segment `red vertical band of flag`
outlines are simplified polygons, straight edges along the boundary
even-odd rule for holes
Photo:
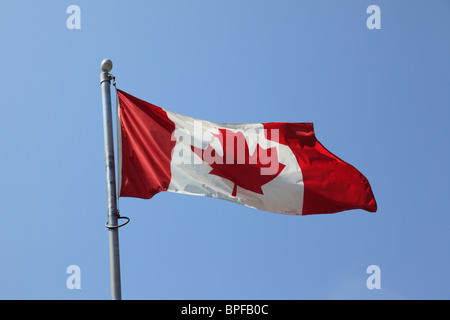
[[[270,139],[270,129],[279,129],[279,142],[289,146],[296,157],[302,171],[304,187],[304,196],[302,214],[304,215],[322,213],[333,213],[353,209],[362,209],[372,212],[377,212],[377,205],[372,190],[368,181],[356,168],[342,160],[327,150],[316,138],[313,125],[312,123],[268,123],[264,125]]]
[[[168,119],[166,112],[163,109],[139,99],[118,89],[118,94],[120,101],[120,110],[122,145],[122,178],[120,196],[125,197],[136,197],[149,199],[158,192],[166,191],[171,181],[170,162],[171,164],[171,153],[175,144],[171,137],[172,133],[175,129],[174,123]]]

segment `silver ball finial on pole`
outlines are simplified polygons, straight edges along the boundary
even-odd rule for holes
[[[106,72],[110,72],[112,69],[113,65],[111,60],[109,59],[104,59],[101,64],[101,67],[102,71]]]

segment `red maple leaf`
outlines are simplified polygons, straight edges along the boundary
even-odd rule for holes
[[[264,149],[258,144],[253,154],[249,155],[249,150],[246,139],[242,132],[235,133],[229,130],[223,129],[219,129],[219,134],[214,134],[219,140],[223,148],[223,156],[217,155],[214,148],[210,145],[205,149],[191,146],[192,151],[213,168],[208,174],[216,175],[231,181],[235,184],[231,195],[236,198],[237,190],[237,186],[241,187],[259,194],[263,194],[261,186],[273,180],[286,166],[279,162],[277,150],[275,147]]]

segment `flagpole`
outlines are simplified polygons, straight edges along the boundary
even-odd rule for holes
[[[108,215],[108,220],[107,224],[109,236],[110,273],[111,289],[111,296],[112,300],[121,300],[120,260],[119,255],[118,219],[116,188],[113,133],[112,120],[110,84],[111,76],[109,73],[112,68],[112,62],[108,59],[104,59],[101,64],[102,72],[100,76],[100,80],[102,93],[103,121],[106,169],[107,191]]]

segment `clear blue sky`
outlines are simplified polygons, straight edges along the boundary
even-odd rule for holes
[[[328,215],[299,217],[262,212],[226,201],[161,192],[151,200],[121,198],[120,211],[133,221],[120,230],[123,299],[450,299],[449,183],[450,143],[450,1],[322,1],[267,0],[121,1],[10,1],[2,3],[0,15],[0,85],[1,91],[0,144],[0,299],[110,299],[106,193],[99,62],[108,57],[113,60],[118,87],[138,97],[175,112],[215,122],[314,122],[317,138],[331,151],[360,170],[369,179],[378,203],[377,214],[357,210]],[[381,290],[369,290],[366,286],[367,266],[378,265],[381,271]],[[374,4],[381,8],[381,30],[368,30],[366,7]],[[68,290],[66,284],[68,265],[81,267],[81,290]],[[67,6],[74,4],[81,8],[81,30],[67,29]]]

